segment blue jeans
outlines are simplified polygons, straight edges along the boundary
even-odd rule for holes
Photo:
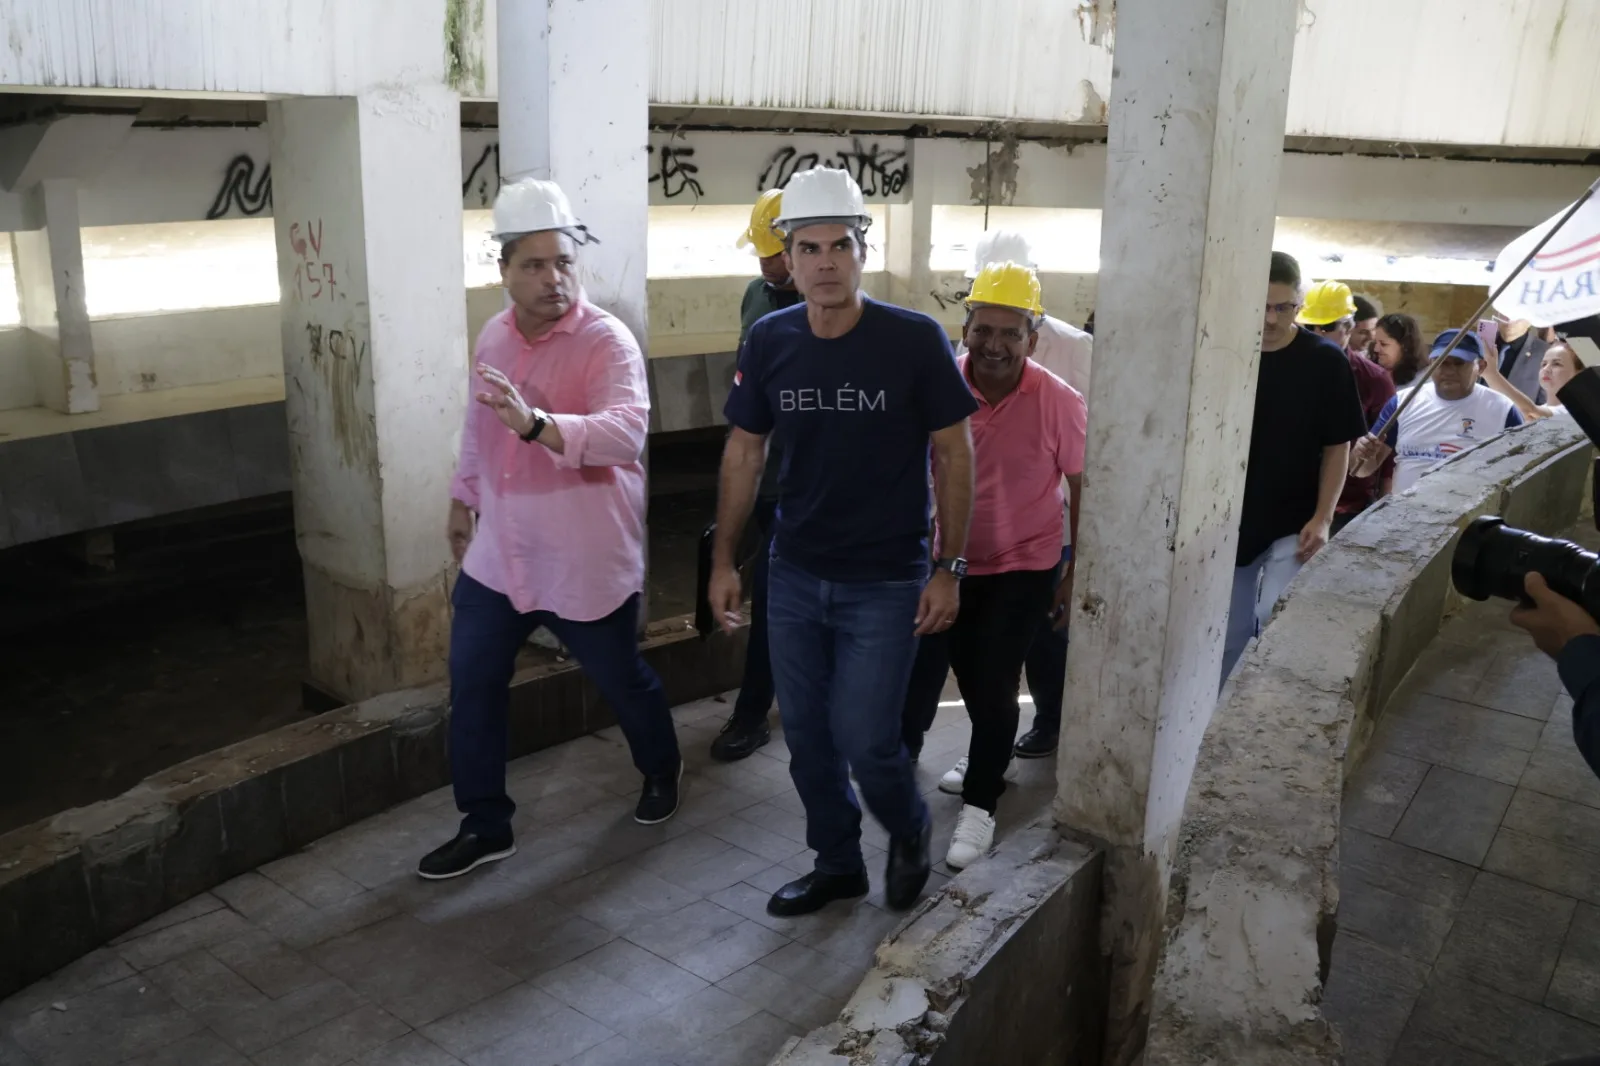
[[[770,655],[767,610],[770,553],[776,500],[757,500],[752,516],[760,535],[760,543],[750,569],[751,616],[747,636],[747,649],[742,681],[732,717],[740,723],[764,722],[771,709],[775,694]]]
[[[449,668],[451,689],[450,755],[455,802],[463,815],[462,830],[494,841],[508,838],[515,805],[506,792],[509,690],[518,652],[536,627],[545,626],[568,648],[616,714],[638,770],[645,775],[673,774],[679,766],[679,753],[670,708],[660,679],[639,654],[637,639],[638,594],[631,597],[604,619],[577,623],[543,611],[519,613],[508,599],[462,572],[454,588]]]
[[[869,809],[894,839],[920,834],[929,817],[901,739],[902,710],[917,643],[913,624],[924,581],[841,583],[823,581],[774,555],[770,562],[767,614],[771,641],[771,660],[781,718],[790,755],[790,773],[807,814],[807,845],[816,852],[815,870],[825,874],[850,874],[865,868],[860,845],[861,809],[848,778],[853,771]]]
[[[1251,639],[1259,635],[1278,600],[1303,564],[1297,558],[1298,536],[1289,536],[1277,540],[1246,566],[1236,567],[1226,632],[1221,681],[1225,682]]]

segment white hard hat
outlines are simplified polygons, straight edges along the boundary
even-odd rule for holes
[[[786,234],[791,234],[802,225],[823,222],[839,222],[864,228],[870,224],[860,187],[850,173],[839,169],[819,167],[794,174],[784,187],[780,212],[773,225]]]
[[[587,237],[587,231],[574,215],[566,195],[554,181],[526,178],[503,187],[497,196],[493,211],[493,239],[503,242],[534,232],[556,230],[567,232],[582,243]]]
[[[1022,234],[1014,230],[994,229],[984,233],[975,245],[974,265],[966,272],[967,279],[975,279],[984,267],[996,263],[1013,262],[1031,269],[1038,269],[1032,257],[1030,244]]]

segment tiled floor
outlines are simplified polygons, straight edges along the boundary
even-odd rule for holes
[[[1600,1054],[1600,784],[1573,746],[1570,709],[1552,662],[1506,622],[1508,604],[1471,605],[1426,652],[1378,728],[1367,758],[1346,788],[1341,856],[1341,899],[1325,1011],[1342,1029],[1348,1066],[1540,1066],[1566,1057]]]
[[[520,760],[511,769],[519,853],[493,868],[451,883],[421,883],[412,873],[416,858],[455,830],[448,790],[421,798],[200,896],[0,1005],[0,1066],[241,1066],[450,1066],[759,1066],[790,1037],[833,1018],[870,963],[877,943],[900,919],[883,909],[881,882],[885,836],[869,818],[865,832],[874,892],[865,900],[801,919],[771,919],[763,907],[773,888],[810,868],[801,807],[790,781],[781,736],[751,759],[725,767],[708,763],[705,752],[730,705],[707,700],[675,711],[688,766],[684,807],[672,822],[646,829],[630,819],[638,781],[614,729]],[[935,790],[938,777],[965,748],[969,731],[962,708],[943,708],[924,752],[919,776],[935,816],[935,856],[942,857],[960,802]],[[1020,763],[1021,783],[1002,801],[1001,830],[1027,824],[1046,811],[1052,791],[1053,759]]]

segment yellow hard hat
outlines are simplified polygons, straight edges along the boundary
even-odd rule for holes
[[[1328,325],[1355,314],[1356,308],[1350,287],[1342,282],[1329,280],[1315,285],[1307,292],[1302,310],[1296,320],[1301,324],[1311,326]]]
[[[987,305],[1008,307],[1036,315],[1042,313],[1041,286],[1034,269],[1007,261],[987,265],[978,272],[966,301],[968,305]]]
[[[750,224],[737,243],[739,247],[752,246],[759,257],[766,258],[784,251],[783,241],[773,229],[773,223],[781,210],[782,189],[771,189],[761,194],[751,213]]]

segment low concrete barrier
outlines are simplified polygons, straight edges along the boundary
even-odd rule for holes
[[[45,976],[101,944],[194,895],[404,800],[448,783],[448,688],[439,685],[388,694],[307,719],[179,764],[142,782],[119,797],[60,814],[0,836],[0,999]],[[589,680],[571,664],[535,667],[519,673],[512,685],[509,753],[515,758],[615,724],[614,715]],[[706,697],[740,685],[746,630],[701,641],[680,621],[654,627],[643,654],[660,675],[674,705]]]
[[[1086,1066],[1099,1061],[1106,992],[1105,960],[1097,945],[1102,856],[1062,837],[1050,826],[1033,826],[1005,839],[989,857],[969,867],[927,900],[878,947],[875,963],[836,1021],[792,1042],[773,1061],[773,1066],[963,1066],[978,1064]]]
[[[1147,1062],[1169,1066],[1337,1063],[1340,1059],[1337,1036],[1318,1008],[1335,928],[1338,899],[1337,844],[1343,784],[1391,695],[1459,598],[1449,583],[1449,564],[1460,530],[1475,516],[1499,513],[1512,524],[1550,533],[1571,526],[1587,496],[1592,450],[1572,422],[1552,420],[1501,435],[1425,476],[1412,492],[1383,501],[1346,529],[1299,574],[1258,643],[1246,653],[1208,728],[1190,788],[1168,902],[1166,951],[1158,977]]]

